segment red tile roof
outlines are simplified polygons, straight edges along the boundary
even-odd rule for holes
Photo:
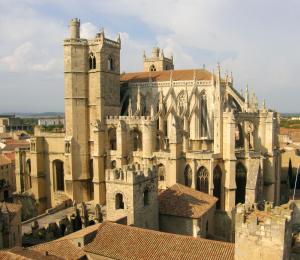
[[[152,82],[153,81],[159,82],[162,81],[169,81],[172,75],[172,80],[175,81],[194,80],[194,76],[197,80],[211,80],[212,76],[212,73],[206,70],[202,69],[197,69],[195,70],[168,70],[164,71],[146,72],[142,72],[126,73],[121,75],[120,80],[122,82],[148,82],[151,77]]]
[[[86,254],[85,253],[82,248],[79,247],[69,239],[58,239],[60,240],[56,240],[46,243],[40,244],[30,247],[31,250],[41,253],[43,253],[47,252],[52,255],[66,259],[71,260],[80,259],[84,258]]]
[[[218,199],[212,196],[207,194],[185,186],[180,184],[176,184],[171,187],[159,193],[158,199],[159,201],[159,213],[162,214],[176,216],[192,218],[199,218],[215,205]]]
[[[150,230],[127,226],[108,222],[104,222],[100,227],[96,236],[92,242],[83,248],[87,252],[112,259],[133,260],[159,260],[163,259],[182,260],[205,260],[209,259],[220,260],[234,260],[234,244],[229,243],[173,234],[166,233]]]
[[[21,204],[11,203],[4,202],[0,202],[0,209],[1,209],[5,207],[8,211],[12,213],[16,213],[20,211],[22,207]]]
[[[2,150],[5,151],[15,151],[16,148],[28,148],[30,147],[30,143],[28,141],[24,140],[16,140],[10,139],[12,140],[7,140],[4,142],[5,146]]]
[[[12,260],[10,259],[19,260],[29,260],[27,259],[36,260],[60,260],[64,259],[62,258],[48,254],[47,255],[42,253],[25,248],[19,247],[15,247],[13,248],[8,250],[4,250],[0,251],[0,260]]]
[[[288,135],[294,143],[295,142],[300,142],[300,129],[296,128],[285,128],[281,127],[280,130],[280,134],[283,135]]]
[[[0,154],[0,166],[7,165],[11,164],[12,162],[8,157],[3,154]]]

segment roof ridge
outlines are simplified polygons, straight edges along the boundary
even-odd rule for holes
[[[108,226],[121,227],[125,229],[133,229],[140,232],[147,233],[157,234],[159,235],[161,234],[172,237],[174,236],[179,237],[185,239],[190,239],[196,241],[203,241],[215,243],[220,243],[230,245],[234,245],[234,243],[226,242],[225,241],[213,240],[199,237],[195,237],[184,235],[171,233],[160,231],[150,229],[146,229],[138,227],[125,225],[112,222],[108,221],[105,221],[105,226]],[[90,242],[93,243],[93,242],[94,241]],[[87,244],[88,245],[91,243]]]

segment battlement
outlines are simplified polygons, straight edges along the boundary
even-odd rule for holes
[[[281,224],[285,225],[286,221],[291,221],[293,212],[291,204],[286,204],[279,206],[274,207],[272,202],[265,202],[262,204],[240,204],[237,206],[236,219],[236,224],[244,225],[248,225],[252,227],[252,228],[256,228],[261,229],[257,226],[269,225],[273,225],[271,224],[277,225]]]
[[[235,243],[236,259],[288,259],[290,251],[292,235],[292,230],[293,204],[290,203],[274,207],[272,202],[266,202],[259,204],[239,204],[236,209],[235,224]],[[255,252],[251,249],[255,247]]]
[[[144,166],[146,165],[142,166],[139,164],[128,164],[130,165],[125,165],[121,168],[111,169],[107,169],[106,172],[106,182],[125,182],[129,184],[137,184],[143,182],[148,181],[157,177],[156,170],[155,166],[150,167]]]
[[[150,123],[155,120],[153,117],[149,116],[107,116],[106,119],[106,124],[117,124],[120,122],[118,121],[123,121],[127,124],[137,124]]]

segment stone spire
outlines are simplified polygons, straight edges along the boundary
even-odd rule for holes
[[[117,40],[118,43],[121,43],[121,38],[120,33],[118,33]]]
[[[249,97],[248,84],[246,85],[245,94],[245,106],[247,110],[249,106]]]
[[[220,83],[221,79],[221,67],[219,62],[218,61],[217,68],[217,73],[216,77],[217,83]]]

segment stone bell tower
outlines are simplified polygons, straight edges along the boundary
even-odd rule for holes
[[[88,142],[89,139],[88,134],[89,129],[88,124],[88,61],[88,41],[80,38],[80,20],[75,18],[70,21],[69,28],[70,33],[69,38],[64,40],[64,62],[65,114],[65,125],[66,129],[65,150],[65,191],[69,197],[79,202],[84,201],[89,199],[89,182],[88,155],[89,151]]]
[[[174,70],[173,57],[172,55],[170,58],[165,57],[163,50],[157,47],[154,47],[152,51],[152,55],[150,57],[146,57],[146,56],[145,52],[143,56],[144,64],[144,71],[157,71],[170,70]]]
[[[105,38],[104,30],[101,30],[94,38],[89,40],[80,38],[80,20],[75,18],[70,21],[69,27],[70,33],[70,38],[64,40],[65,109],[66,125],[65,150],[65,177],[66,191],[67,195],[78,202],[94,199],[101,204],[105,202],[104,167],[103,155],[104,151],[104,123],[106,116],[120,115],[120,55],[121,41],[119,35],[116,41]]]

